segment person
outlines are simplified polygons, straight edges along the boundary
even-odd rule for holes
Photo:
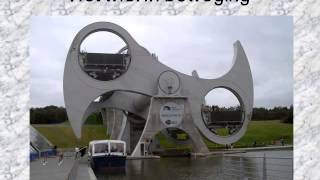
[[[147,151],[149,155],[152,155],[151,146],[152,140],[151,138],[148,144]]]
[[[256,147],[257,146],[257,142],[255,141],[254,140],[253,147]]]
[[[47,151],[43,152],[43,163],[41,164],[46,165],[47,163],[47,152],[45,152]]]
[[[284,146],[284,140],[282,136],[280,140],[281,141],[281,145]]]
[[[86,146],[82,147],[80,150],[80,154],[81,158],[85,155],[86,151]]]
[[[117,152],[118,150],[116,146],[114,145],[112,146],[111,147],[111,152]]]
[[[79,148],[77,147],[75,147],[75,159],[79,158],[78,157],[79,152]]]
[[[52,148],[52,151],[55,156],[59,155],[58,154],[57,150],[57,146],[55,144]]]
[[[60,166],[61,165],[63,161],[64,155],[62,150],[58,151],[58,166]]]

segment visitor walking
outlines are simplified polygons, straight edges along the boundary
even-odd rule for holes
[[[78,157],[79,152],[79,148],[77,147],[75,147],[75,159],[79,158]]]
[[[63,161],[64,155],[62,150],[59,150],[58,153],[58,166],[60,166],[61,165]]]
[[[41,164],[46,165],[48,161],[47,160],[47,152],[45,150],[43,153],[43,163]]]

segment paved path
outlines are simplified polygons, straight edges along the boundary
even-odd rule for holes
[[[61,166],[58,166],[58,158],[48,158],[48,162],[44,166],[42,163],[42,157],[40,160],[34,161],[30,163],[30,180],[64,180],[67,178],[68,174],[73,166],[74,160],[73,158],[65,158],[62,163]]]
[[[96,178],[91,168],[88,166],[87,157],[85,157],[77,162],[75,161],[73,157],[69,157],[64,159],[62,164],[58,167],[58,158],[48,158],[46,165],[43,165],[43,159],[41,158],[40,160],[34,161],[30,163],[30,180],[63,180],[67,179],[68,176],[72,169],[74,165],[74,163],[78,163],[78,164],[77,168],[74,168],[75,173],[73,173],[77,175],[72,179],[83,180],[95,180]]]
[[[76,172],[77,176],[76,179],[79,180],[95,180],[96,178],[93,171],[92,170],[88,165],[87,158],[87,157],[82,158],[84,159],[79,160],[79,164],[77,170],[77,174]]]
[[[240,148],[235,148],[232,150],[252,151],[257,151],[272,150],[282,150],[293,149],[293,145],[285,145],[283,146],[272,146],[260,147],[256,147]]]
[[[193,156],[208,156],[215,155],[232,154],[236,154],[249,152],[254,151],[252,152],[261,151],[278,150],[292,150],[293,148],[293,146],[292,145],[289,145],[285,146],[276,146],[258,147],[242,148],[224,149],[211,151],[207,153],[192,153]]]

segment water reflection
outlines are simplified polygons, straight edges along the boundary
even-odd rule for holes
[[[124,174],[113,173],[103,174],[97,174],[97,178],[100,180],[128,180],[126,179],[135,180],[147,179],[158,180],[162,180],[173,179],[177,180],[196,179],[204,180],[211,179],[219,179],[216,174],[219,174],[220,169],[219,164],[221,164],[221,158],[216,158],[213,157],[209,158],[203,158],[199,159],[187,158],[166,158],[150,160],[127,160],[126,173]]]
[[[98,179],[99,180],[139,180],[143,179],[160,180],[166,180],[170,179],[177,180],[205,180],[226,179],[238,179],[242,177],[257,179],[262,179],[263,171],[263,158],[252,158],[253,156],[260,157],[265,153],[263,152],[259,152],[257,153],[249,153],[220,157],[222,156],[199,158],[167,158],[144,160],[128,160],[125,172],[121,173],[110,173],[96,174]],[[267,159],[268,178],[272,179],[276,179],[271,177],[283,177],[280,179],[292,179],[292,174],[291,170],[292,164],[292,159],[287,159],[287,161],[280,161],[277,159]],[[279,155],[276,157],[292,157],[292,151],[280,152],[273,152],[273,155]],[[276,173],[272,171],[272,168],[277,170],[281,173]],[[272,164],[277,164],[284,165],[279,167]],[[267,156],[271,156],[268,153]]]

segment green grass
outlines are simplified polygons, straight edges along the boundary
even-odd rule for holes
[[[284,140],[285,144],[292,144],[293,142],[293,124],[280,123],[282,122],[275,120],[271,120],[273,121],[251,121],[245,134],[242,138],[233,145],[235,147],[252,147],[253,142],[256,141],[257,145],[257,146],[261,146],[272,145],[277,141],[279,141],[282,137]],[[213,143],[206,139],[205,138],[205,142],[210,149],[214,149],[224,147],[224,146]]]
[[[66,125],[67,126],[56,126],[53,125],[49,126],[44,126],[46,127],[38,126],[34,126],[40,133],[46,137],[49,141],[58,146],[58,148],[72,148],[82,146],[87,146],[89,142],[89,141],[94,140],[109,139],[108,138],[106,134],[106,130],[103,126],[99,125],[84,125],[82,129],[82,135],[81,139],[77,139],[74,134],[70,126]]]
[[[188,135],[184,133],[180,133],[178,134],[177,135],[177,140],[187,140],[188,136]]]
[[[171,141],[167,139],[167,137],[162,133],[157,133],[155,136],[158,140],[161,146],[165,149],[177,149],[181,150],[185,149],[189,149],[192,147],[189,145],[178,145]]]
[[[228,129],[224,128],[219,128],[216,130],[218,135],[221,136],[227,136],[228,134]]]
[[[279,121],[271,120],[273,121],[251,121],[245,134],[239,141],[234,144],[234,147],[251,147],[254,141],[257,141],[257,146],[261,146],[272,145],[276,141],[280,140],[282,136],[286,144],[293,144],[293,124],[286,124]],[[82,137],[79,141],[75,136],[71,128],[67,123],[65,126],[58,126],[53,125],[47,126],[34,126],[38,131],[46,137],[54,144],[61,148],[72,148],[76,146],[81,146],[88,145],[89,141],[94,140],[104,139],[108,139],[106,133],[106,129],[101,125],[84,125],[82,131]],[[155,136],[157,137],[162,147],[166,149],[188,149],[192,146],[188,145],[176,145],[173,141],[168,140],[163,134],[159,133]],[[204,141],[210,150],[222,148],[225,146],[210,142],[210,141],[205,138],[204,137]],[[178,138],[185,138],[180,133]]]

